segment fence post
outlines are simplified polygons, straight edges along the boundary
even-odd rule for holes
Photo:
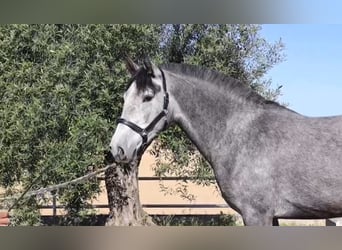
[[[57,197],[57,192],[55,191],[52,192],[53,197],[52,201],[53,205],[52,203],[53,209],[53,224],[56,225],[57,223],[57,200],[56,195]]]

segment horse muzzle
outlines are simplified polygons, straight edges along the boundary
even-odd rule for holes
[[[112,156],[107,158],[110,158],[117,163],[130,163],[136,160],[137,156],[137,151],[140,149],[134,149],[132,153],[126,152],[125,149],[119,146],[117,146],[114,148],[111,146],[109,151],[111,155]]]

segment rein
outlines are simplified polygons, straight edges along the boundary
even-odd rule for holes
[[[145,128],[144,129],[134,123],[127,120],[123,118],[119,118],[117,121],[118,124],[121,123],[127,126],[137,133],[142,137],[142,143],[137,152],[138,155],[142,154],[147,147],[148,145],[148,135],[154,128],[159,121],[168,114],[169,94],[168,94],[166,86],[166,81],[165,76],[163,71],[160,67],[159,69],[161,72],[163,80],[162,83],[164,94],[163,108],[161,112],[153,119],[149,125]],[[166,127],[167,123],[167,121],[165,121],[165,123],[164,127]]]

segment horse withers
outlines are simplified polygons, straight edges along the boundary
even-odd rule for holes
[[[146,60],[141,68],[128,58],[126,65],[132,77],[124,94],[124,103],[121,117],[111,141],[110,148],[112,155],[117,162],[133,162],[139,159],[146,148],[159,133],[175,123],[183,129],[212,167],[223,197],[229,205],[241,215],[246,225],[277,225],[279,218],[288,219],[322,219],[342,216],[342,116],[315,118],[306,117],[276,103],[266,100],[246,85],[234,79],[217,72],[199,67],[181,64],[168,64],[159,68]]]

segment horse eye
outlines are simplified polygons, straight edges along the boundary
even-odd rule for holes
[[[146,95],[145,97],[144,95],[143,102],[148,102],[152,100],[153,96],[151,95]]]

